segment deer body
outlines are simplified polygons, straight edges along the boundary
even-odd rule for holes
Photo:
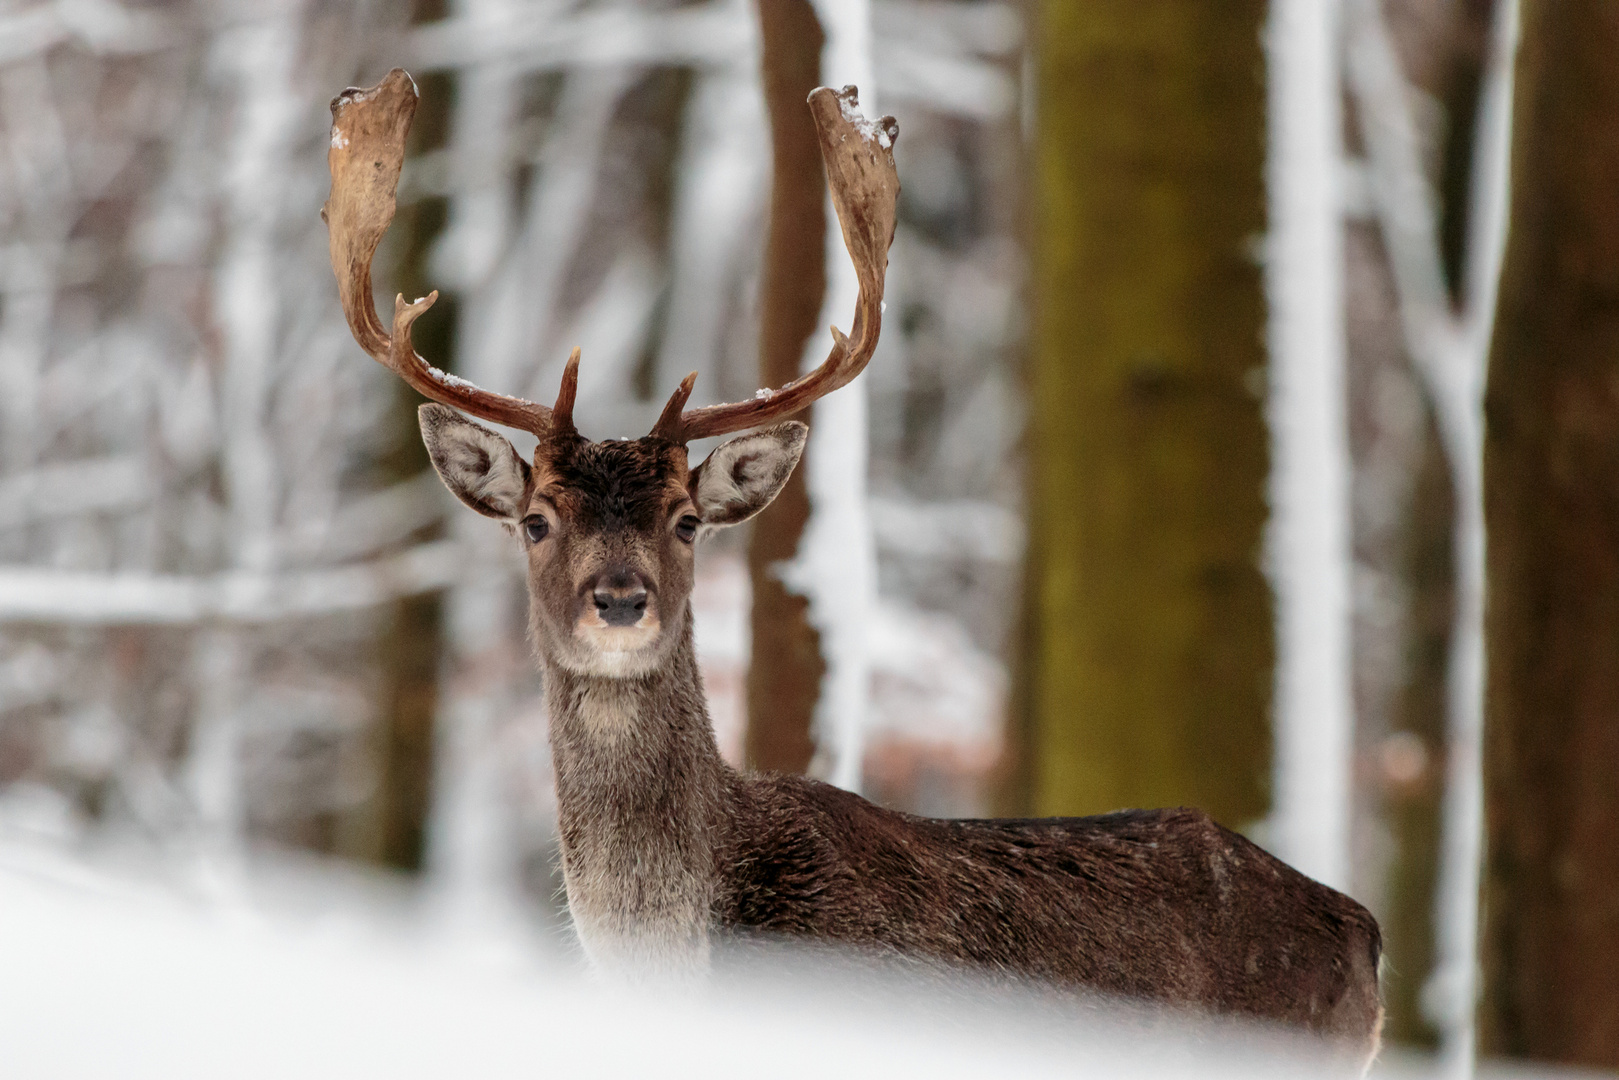
[[[727,442],[696,470],[686,468],[684,448],[657,440],[591,443],[569,432],[542,447],[528,475],[502,438],[438,406],[422,407],[431,456],[452,489],[512,522],[548,521],[544,528],[518,528],[530,562],[531,637],[545,671],[565,882],[578,936],[596,967],[632,980],[699,977],[732,936],[762,936],[835,944],[912,963],[1021,976],[1064,988],[1094,990],[1276,1020],[1369,1047],[1378,1028],[1378,929],[1361,905],[1299,873],[1195,810],[1130,811],[1092,818],[990,821],[931,820],[893,812],[810,778],[739,773],[721,759],[715,743],[694,651],[690,604],[692,544],[669,532],[669,519],[718,523],[757,512],[778,492],[804,444],[804,426],[790,423]],[[642,610],[615,630],[601,627],[618,609],[601,585],[617,565],[633,566]],[[602,652],[613,633],[628,634],[654,622],[659,629],[626,659]]]
[[[1380,943],[1377,925],[1359,904],[1307,878],[1196,810],[1129,811],[1089,818],[985,821],[932,820],[890,811],[807,777],[741,774],[720,759],[709,724],[687,626],[674,664],[625,688],[547,667],[548,701],[557,774],[564,875],[576,929],[594,964],[633,978],[696,975],[708,969],[711,950],[736,933],[831,943],[924,964],[1023,976],[1057,987],[1097,991],[1279,1021],[1367,1047],[1381,1020],[1376,977]]]
[[[808,778],[737,773],[718,756],[695,658],[690,603],[696,543],[708,532],[748,520],[778,495],[801,456],[808,428],[786,418],[857,376],[875,350],[898,187],[891,151],[898,130],[889,117],[873,125],[860,118],[852,89],[810,95],[832,196],[861,287],[850,336],[836,331],[829,360],[804,378],[741,403],[685,409],[695,375],[681,383],[648,436],[634,441],[588,441],[573,424],[579,353],[570,358],[555,407],[495,394],[438,372],[414,353],[410,327],[435,298],[396,302],[390,333],[371,302],[370,260],[394,213],[394,195],[417,91],[398,69],[374,89],[347,91],[333,102],[332,193],[325,209],[343,308],[358,343],[435,403],[420,407],[422,434],[437,472],[462,503],[508,527],[527,558],[531,637],[546,677],[564,875],[572,917],[587,954],[600,970],[633,979],[699,978],[730,941],[765,936],[839,945],[914,965],[979,971],[1282,1021],[1370,1052],[1378,1041],[1378,927],[1363,908],[1191,810],[1131,811],[1083,819],[941,821],[900,814]],[[539,440],[530,463],[504,437],[461,416],[462,412],[532,432]],[[743,431],[695,466],[687,464],[688,441]]]

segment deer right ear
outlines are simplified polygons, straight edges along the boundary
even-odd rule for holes
[[[508,440],[495,432],[468,420],[452,409],[442,405],[429,403],[419,407],[419,420],[423,439],[435,468],[446,487],[462,502],[483,515],[510,523],[517,521],[523,512],[531,470]]]
[[[801,422],[792,421],[732,439],[716,448],[691,475],[689,490],[703,524],[717,527],[737,524],[750,518],[765,508],[782,490],[802,454],[809,428]]]

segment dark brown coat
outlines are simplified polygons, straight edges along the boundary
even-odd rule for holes
[[[640,975],[708,965],[711,947],[738,935],[845,945],[866,956],[1029,979],[1061,989],[1094,991],[1280,1022],[1330,1037],[1367,1053],[1375,1049],[1381,1018],[1377,974],[1381,939],[1375,921],[1361,904],[1299,873],[1196,809],[1125,811],[1089,818],[1025,820],[935,820],[897,813],[810,778],[739,773],[721,761],[714,744],[691,646],[689,621],[674,664],[627,687],[548,667],[565,873],[582,940],[595,961]],[[622,706],[611,718],[580,704],[604,693]]]

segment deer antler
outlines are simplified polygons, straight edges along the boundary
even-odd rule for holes
[[[373,304],[370,262],[396,211],[395,194],[403,160],[405,140],[419,100],[412,76],[396,67],[375,88],[348,88],[330,103],[333,117],[329,155],[332,188],[321,215],[329,227],[330,252],[343,310],[356,341],[375,359],[387,366],[425,397],[483,419],[543,436],[553,427],[553,410],[536,403],[487,391],[429,365],[413,351],[410,326],[438,299],[436,291],[410,304],[396,296],[391,333],[385,332]],[[567,379],[562,390],[571,427],[572,393]],[[577,369],[577,349],[569,369]]]
[[[555,410],[530,401],[488,391],[434,368],[414,352],[410,333],[413,322],[437,300],[437,291],[410,303],[397,295],[391,331],[385,331],[374,307],[371,280],[372,256],[396,213],[395,195],[404,155],[404,145],[419,99],[413,79],[403,69],[393,69],[377,86],[367,89],[349,88],[333,100],[329,161],[333,187],[322,214],[329,227],[331,259],[345,316],[358,344],[424,396],[477,417],[539,435],[573,426],[571,416],[577,377],[578,349],[570,358]],[[893,239],[899,183],[891,151],[899,131],[892,116],[872,124],[859,114],[856,90],[851,85],[840,92],[818,87],[809,97],[836,211],[860,287],[850,338],[833,326],[834,348],[817,370],[776,390],[762,389],[753,400],[684,410],[696,373],[682,380],[651,433],[678,443],[760,426],[796,412],[854,379],[870,360],[880,332],[887,253]]]
[[[849,383],[863,370],[875,350],[881,326],[887,254],[894,235],[899,184],[892,153],[899,129],[892,116],[872,124],[859,113],[856,87],[848,86],[838,93],[824,86],[813,91],[807,100],[817,127],[827,178],[845,242],[859,281],[859,295],[849,338],[832,326],[834,345],[826,361],[813,372],[775,390],[761,390],[754,400],[683,410],[696,376],[694,372],[676,389],[651,434],[679,443],[760,426],[801,410],[819,398]]]

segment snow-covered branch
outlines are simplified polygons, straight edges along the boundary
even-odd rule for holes
[[[1517,0],[1497,0],[1476,125],[1462,311],[1453,313],[1444,279],[1435,196],[1422,167],[1409,86],[1401,70],[1377,0],[1346,0],[1348,68],[1369,153],[1374,201],[1393,267],[1402,326],[1411,356],[1429,391],[1449,461],[1456,500],[1454,535],[1456,602],[1447,678],[1447,728],[1441,850],[1435,913],[1437,963],[1423,1002],[1441,1029],[1441,1051],[1448,1076],[1472,1076],[1475,1051],[1480,873],[1483,854],[1483,775],[1485,528],[1482,486],[1485,376],[1506,232],[1513,69],[1517,42]]]
[[[1267,564],[1276,591],[1277,627],[1273,841],[1277,853],[1310,875],[1339,888],[1349,888],[1349,818],[1353,720],[1349,663],[1349,456],[1345,411],[1345,340],[1342,287],[1343,244],[1338,191],[1340,140],[1336,5],[1318,0],[1277,0],[1268,30],[1270,157],[1267,167],[1272,221],[1265,266],[1269,298],[1270,390],[1267,411],[1273,443]]]
[[[96,573],[32,567],[0,567],[0,621],[82,625],[188,625],[212,621],[259,623],[367,609],[397,597],[442,589],[458,580],[466,555],[454,542],[442,541],[418,546],[401,554],[354,566],[281,573],[238,571],[203,577],[141,573]]]
[[[563,14],[557,5],[468,5],[464,13],[414,29],[407,46],[410,65],[419,69],[468,68],[491,62],[507,62],[517,74],[548,70],[665,65],[728,66],[754,58],[758,46],[750,6],[737,0],[711,0],[707,3],[659,11],[630,7],[606,7]]]

